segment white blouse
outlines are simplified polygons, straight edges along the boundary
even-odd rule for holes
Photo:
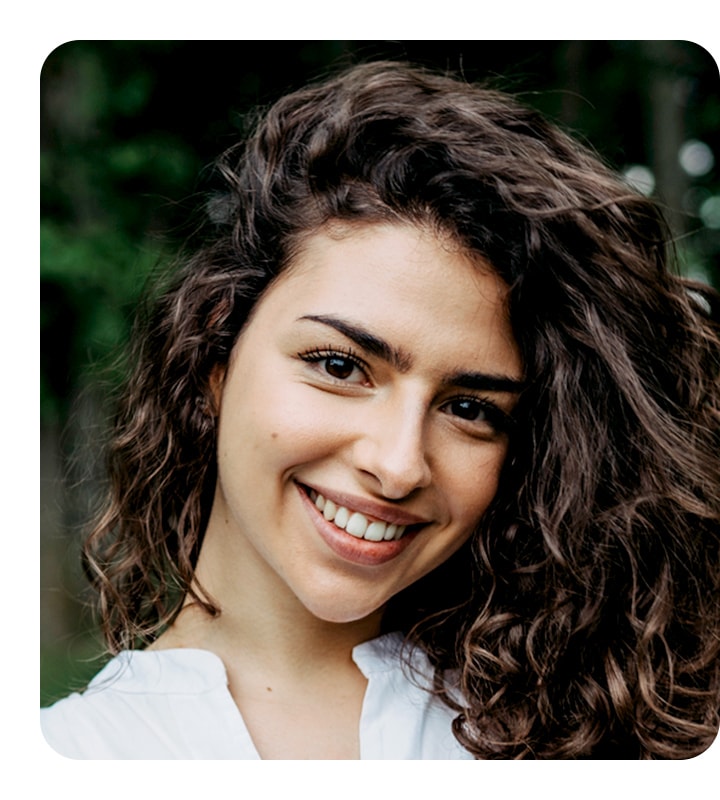
[[[47,742],[62,756],[83,759],[260,759],[239,710],[229,691],[226,672],[221,659],[209,651],[193,649],[123,652],[110,661],[82,694],[74,694],[41,711],[41,726]],[[351,656],[368,681],[360,722],[360,759],[472,759],[454,738],[450,726],[455,713],[416,683],[430,684],[432,670],[426,656],[416,651],[412,662],[418,674],[409,679],[397,654],[402,638],[397,634],[389,634],[356,646]]]

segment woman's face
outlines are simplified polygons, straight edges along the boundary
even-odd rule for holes
[[[297,259],[260,301],[236,345],[219,393],[218,484],[205,542],[213,573],[226,588],[251,586],[269,599],[285,596],[323,620],[338,622],[358,621],[378,611],[391,597],[441,564],[466,541],[494,495],[507,447],[507,425],[523,368],[506,313],[504,285],[489,268],[472,263],[455,245],[411,226],[370,225],[310,237]]]

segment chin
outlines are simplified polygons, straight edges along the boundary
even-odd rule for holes
[[[348,600],[339,602],[336,595],[323,600],[315,598],[303,603],[305,607],[313,616],[322,621],[335,624],[349,624],[359,622],[376,615],[380,618],[387,601],[370,602],[365,603]]]

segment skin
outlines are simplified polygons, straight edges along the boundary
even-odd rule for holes
[[[216,651],[227,667],[231,690],[263,758],[358,757],[357,727],[366,682],[349,657],[353,646],[378,634],[384,605],[391,597],[442,563],[465,542],[495,493],[508,439],[500,420],[512,412],[523,370],[505,308],[506,287],[488,266],[472,260],[451,242],[412,226],[376,225],[333,229],[311,236],[298,257],[262,298],[238,340],[225,376],[215,376],[219,411],[217,490],[197,568],[197,579],[219,604],[223,613],[215,620],[189,606],[155,647],[194,646]],[[333,528],[307,497],[311,488],[340,499],[374,519],[415,523],[399,542],[365,542]]]

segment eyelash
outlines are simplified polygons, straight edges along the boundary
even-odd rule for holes
[[[444,402],[441,408],[446,408],[455,403],[469,402],[477,405],[485,415],[488,423],[499,433],[509,433],[513,426],[513,418],[501,409],[493,402],[484,398],[471,395],[454,397]],[[461,420],[464,418],[459,415],[453,415]],[[473,424],[474,420],[469,420],[470,424]]]
[[[298,354],[299,358],[307,363],[318,364],[322,362],[333,358],[346,360],[359,370],[366,376],[368,372],[368,364],[349,347],[327,347],[325,348],[315,348]],[[344,379],[335,377],[327,373],[327,377],[342,383]]]
[[[485,414],[488,422],[497,432],[502,433],[510,432],[513,426],[513,418],[501,409],[493,402],[481,397],[470,395],[463,395],[450,398],[442,403],[441,409],[447,408],[454,403],[470,402],[478,405]],[[323,348],[315,348],[299,353],[298,357],[304,362],[317,365],[324,361],[334,358],[347,360],[353,367],[359,369],[366,377],[369,370],[367,363],[350,347],[342,347],[331,346]],[[346,379],[336,377],[325,371],[326,377],[339,383],[347,383]],[[452,415],[462,420],[461,415]],[[469,424],[473,424],[474,420],[469,420]]]

